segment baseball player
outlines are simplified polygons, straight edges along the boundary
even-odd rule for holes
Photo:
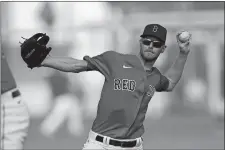
[[[10,149],[18,149],[16,150],[23,149],[23,147],[24,141],[27,135],[29,124],[29,115],[27,107],[23,101],[21,97],[21,94],[17,87],[15,80],[7,62],[7,61],[3,52],[2,51],[1,60],[1,66],[2,70],[1,71],[2,74],[1,79],[1,150]]]
[[[85,71],[98,71],[104,75],[105,81],[102,89],[101,96],[98,106],[97,115],[93,123],[88,139],[84,145],[83,149],[143,149],[143,141],[144,127],[143,123],[145,119],[145,115],[147,111],[148,105],[155,92],[172,91],[173,89],[180,79],[190,50],[190,41],[181,42],[179,39],[181,33],[177,33],[177,40],[180,51],[176,60],[166,74],[162,75],[158,69],[153,66],[159,55],[166,50],[166,41],[167,29],[158,24],[148,24],[145,28],[139,41],[140,45],[140,51],[137,52],[137,55],[123,54],[112,51],[107,51],[95,57],[84,56],[82,60],[75,59],[70,57],[57,57],[49,56],[45,57],[39,66],[50,67],[65,72],[70,72],[77,73]]]

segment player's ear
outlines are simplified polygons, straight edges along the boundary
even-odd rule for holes
[[[162,47],[161,53],[163,53],[167,47],[168,46],[164,45]]]

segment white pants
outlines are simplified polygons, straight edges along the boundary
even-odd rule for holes
[[[135,147],[129,148],[125,148],[118,146],[109,145],[109,140],[114,138],[112,138],[105,136],[101,135],[102,136],[104,137],[103,142],[104,143],[96,141],[95,139],[97,135],[99,135],[101,134],[98,134],[92,131],[91,132],[90,130],[88,139],[84,145],[83,150],[89,150],[87,149],[92,150],[90,149],[107,150],[111,149],[118,150],[143,150],[143,142],[141,138],[137,138],[137,143]],[[121,141],[125,141],[123,140],[118,140]],[[113,140],[117,140],[119,139],[115,139]],[[125,140],[128,141],[130,140]],[[134,140],[133,138],[132,140]]]
[[[14,98],[12,96],[12,92],[18,89],[14,89],[1,95],[1,150],[3,150],[10,149],[10,150],[14,149],[18,150],[19,149],[23,149],[24,141],[27,135],[29,124],[29,115],[27,107],[23,101],[22,100],[21,96],[18,96]]]

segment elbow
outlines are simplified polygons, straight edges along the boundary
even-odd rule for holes
[[[80,73],[82,71],[76,70],[72,70],[74,71],[68,71],[71,72],[76,73]]]
[[[66,65],[68,66],[64,66],[60,69],[64,72],[70,73],[69,72],[73,73],[77,73],[81,72],[79,68],[77,66],[73,65]]]
[[[72,69],[68,72],[79,73],[85,71],[86,71],[85,68],[74,68]]]
[[[54,69],[64,72],[69,73],[70,72],[74,72],[71,68],[65,67],[57,67],[59,68],[54,68]]]
[[[86,65],[87,67],[87,65],[82,64],[82,61],[74,61],[71,63],[63,63],[61,66],[61,70],[63,70],[65,72],[79,73],[83,71],[86,71],[87,69]]]
[[[168,92],[172,92],[174,89],[177,83],[178,82],[171,82],[171,80],[168,81],[170,81],[168,87],[166,91]]]
[[[169,92],[172,92],[174,88],[169,88],[165,91]]]

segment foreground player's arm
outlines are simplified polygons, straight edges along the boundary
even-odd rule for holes
[[[41,66],[46,67],[52,68],[57,70],[65,72],[69,72],[78,73],[83,71],[87,71],[88,67],[88,65],[87,61],[83,60],[79,60],[71,57],[57,57],[49,56],[42,62]]]
[[[168,86],[167,91],[172,91],[173,89],[179,81],[182,75],[187,58],[190,51],[190,40],[186,41],[188,42],[182,43],[180,42],[178,38],[179,34],[178,32],[177,36],[177,40],[180,51],[180,52],[176,60],[169,70],[167,72],[165,75],[169,81],[169,85]]]
[[[165,75],[165,77],[169,80],[169,84],[167,90],[165,91],[172,91],[173,89],[179,81],[182,75],[187,58],[188,54],[189,53],[184,53],[180,52],[176,60],[169,70],[167,72]]]

